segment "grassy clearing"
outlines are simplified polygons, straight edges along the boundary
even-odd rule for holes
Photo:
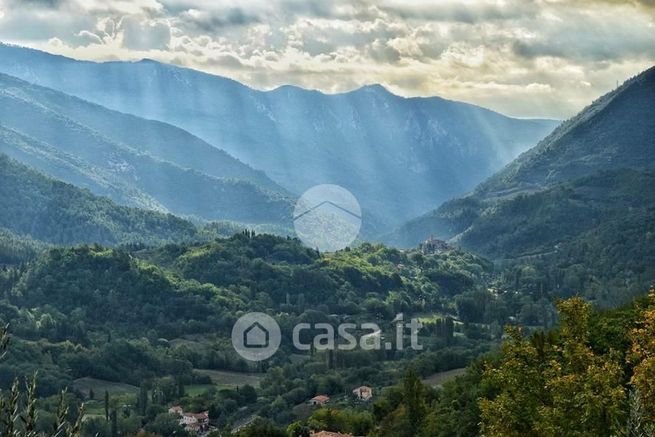
[[[73,388],[83,393],[88,398],[91,390],[94,392],[95,399],[103,399],[106,390],[112,396],[122,394],[134,394],[138,392],[138,387],[127,384],[113,382],[87,377],[78,379],[73,382]]]
[[[195,372],[202,375],[208,375],[214,384],[223,387],[229,387],[242,386],[247,384],[257,388],[264,375],[262,374],[243,373],[235,372],[223,371],[204,369],[194,369]]]
[[[105,417],[104,401],[94,400],[89,400],[84,403],[84,417]]]
[[[184,390],[186,395],[193,397],[201,395],[207,392],[212,388],[217,388],[216,385],[210,384],[194,384],[192,385],[185,385]]]
[[[463,323],[458,320],[457,316],[443,312],[436,312],[432,313],[423,313],[416,316],[421,323],[426,324],[434,324],[439,319],[444,319],[448,317],[452,318],[455,325],[460,325]]]
[[[443,385],[446,382],[462,374],[466,371],[466,368],[460,368],[442,372],[435,373],[422,380],[424,384],[434,387]]]

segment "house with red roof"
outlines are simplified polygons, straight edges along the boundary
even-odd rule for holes
[[[318,406],[322,406],[326,404],[330,401],[330,398],[326,395],[318,395],[308,401],[308,404],[311,405]]]

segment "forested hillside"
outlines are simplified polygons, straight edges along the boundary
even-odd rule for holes
[[[0,0],[0,437],[655,437],[655,0],[255,0]]]
[[[19,236],[4,228],[0,228],[0,265],[13,265],[28,261],[35,258],[38,254],[42,252],[48,247],[45,243],[23,236]]]
[[[434,212],[409,223],[390,236],[391,240],[413,244],[431,233],[450,240],[453,244],[495,260],[503,266],[514,265],[540,277],[544,288],[562,297],[581,294],[604,306],[612,306],[626,302],[652,284],[655,279],[653,244],[655,197],[653,171],[655,165],[655,71],[653,67],[630,80],[557,128],[549,137],[482,184],[469,196],[447,202]]]
[[[655,167],[655,125],[652,121],[655,114],[655,66],[626,81],[611,92],[599,98],[577,115],[563,123],[535,147],[524,154],[476,188],[476,195],[486,198],[507,196],[522,191],[528,192],[550,186],[564,180],[570,180],[595,174],[599,172],[624,168],[642,169]]]
[[[3,234],[3,250],[9,251],[4,258],[24,258],[20,253],[35,246],[26,237],[50,243],[67,245],[86,242],[112,245],[134,243],[153,243],[167,241],[183,241],[197,238],[198,230],[193,224],[172,215],[120,206],[105,198],[95,196],[88,191],[51,179],[9,159],[6,155],[0,154],[0,227],[10,231],[17,235]]]
[[[183,168],[190,168],[214,177],[248,181],[272,191],[283,192],[282,188],[260,171],[255,170],[230,156],[226,152],[207,143],[195,136],[175,126],[160,122],[145,119],[112,110],[57,91],[39,86],[2,74],[0,80],[3,93],[16,99],[39,105],[91,129],[104,136],[122,144],[127,145],[136,150],[175,164]]]
[[[463,246],[510,264],[532,264],[546,276],[545,286],[563,297],[581,294],[605,306],[614,306],[626,302],[652,284],[655,279],[653,241],[655,229],[655,173],[630,170],[618,170],[567,182],[531,195],[520,195],[498,205],[494,213],[477,221],[476,225],[461,234],[456,241]]]
[[[422,376],[462,367],[480,353],[488,350],[501,334],[500,327],[533,303],[531,298],[508,294],[496,297],[487,288],[499,280],[488,261],[458,250],[437,254],[408,253],[369,244],[333,254],[320,254],[304,247],[296,240],[246,232],[208,243],[178,244],[149,248],[135,247],[130,251],[93,246],[50,249],[24,265],[0,269],[0,322],[9,324],[14,338],[8,356],[0,365],[0,384],[5,388],[15,376],[28,375],[38,368],[39,393],[47,398],[63,387],[72,388],[71,406],[84,399],[94,411],[102,407],[100,386],[128,387],[122,394],[111,394],[110,412],[119,401],[130,405],[116,422],[122,433],[135,433],[138,428],[159,429],[166,422],[168,406],[177,402],[194,411],[209,411],[213,423],[228,430],[245,416],[256,414],[284,426],[301,418],[294,407],[321,392],[337,397],[351,388],[367,383],[381,389],[402,376],[402,368],[413,362]],[[399,312],[424,318],[426,324],[419,334],[424,350],[376,351],[356,350],[330,354],[321,350],[301,354],[291,346],[291,332],[296,323],[377,321],[386,336],[393,336],[393,319]],[[257,367],[242,360],[233,350],[229,336],[235,320],[244,312],[259,310],[275,316],[283,332],[282,349],[269,361]],[[256,388],[230,383],[218,391],[209,375],[264,370],[254,376],[259,383]],[[345,398],[344,413],[363,421],[356,429],[366,433],[373,429],[372,416]],[[85,423],[85,435],[110,435],[110,421],[94,418]],[[44,427],[52,419],[53,409],[43,401]],[[147,402],[137,396],[140,389],[149,393]],[[183,428],[172,427],[183,436]]]

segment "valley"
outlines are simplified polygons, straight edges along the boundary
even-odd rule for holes
[[[95,63],[83,62],[17,47],[0,45],[0,72],[121,112],[178,126],[249,165],[264,172],[285,189],[298,196],[313,186],[324,183],[335,183],[351,191],[359,200],[369,218],[363,225],[367,236],[371,238],[427,211],[436,204],[467,192],[546,135],[557,125],[558,121],[513,119],[483,108],[435,97],[408,99],[392,94],[380,85],[369,86],[347,93],[330,95],[287,85],[267,92],[255,90],[229,79],[152,61]],[[70,103],[57,107],[71,115]]]
[[[326,93],[287,85],[263,92],[227,78],[151,60],[87,62],[2,43],[0,53],[0,245],[0,389],[0,433],[16,425],[18,435],[41,436],[56,428],[71,436],[307,437],[338,433],[349,436],[651,435],[632,432],[637,415],[648,427],[654,420],[653,358],[655,258],[655,68],[627,80],[563,123],[539,118],[514,118],[470,104],[434,97],[400,97],[380,85],[367,85],[348,92]],[[357,239],[335,251],[313,248],[294,230],[296,202],[306,189],[322,183],[342,184],[361,202],[361,216],[327,198],[302,214],[328,205],[363,222]],[[264,359],[251,359],[239,348],[252,341],[252,349],[276,349]],[[272,319],[273,329],[261,319],[239,332],[238,323],[254,313]],[[349,350],[345,333],[362,340]]]

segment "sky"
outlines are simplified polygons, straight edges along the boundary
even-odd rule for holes
[[[367,84],[379,83],[400,96],[437,96],[470,102],[518,117],[568,118],[626,79],[655,64],[655,0],[348,0],[23,0],[0,0],[0,41],[27,46],[79,59],[94,60],[135,60],[149,58],[233,78],[257,89],[270,89],[287,83],[330,93],[351,90]]]

